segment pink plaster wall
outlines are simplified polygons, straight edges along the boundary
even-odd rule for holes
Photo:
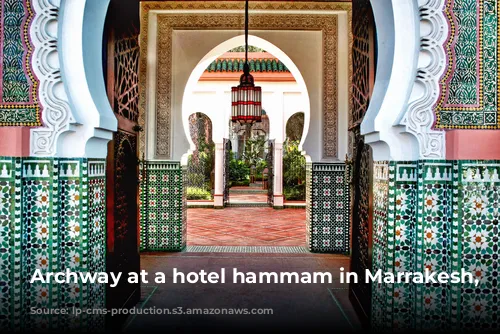
[[[500,160],[500,130],[451,130],[446,132],[446,158],[449,160]]]
[[[24,157],[29,156],[30,142],[30,127],[0,127],[0,156]]]

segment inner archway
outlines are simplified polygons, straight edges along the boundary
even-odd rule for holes
[[[224,164],[229,164],[224,157],[224,139],[229,140],[231,133],[230,128],[226,126],[231,114],[230,91],[231,86],[237,85],[239,68],[235,73],[235,77],[217,78],[218,84],[210,84],[202,80],[203,74],[212,67],[227,66],[227,59],[221,59],[217,64],[218,58],[231,57],[224,54],[229,50],[234,50],[244,44],[244,34],[232,38],[216,46],[201,59],[191,73],[184,90],[182,105],[182,122],[185,134],[189,134],[189,115],[202,109],[213,121],[213,140],[216,146],[214,200],[214,207],[224,207],[227,201],[227,183],[224,178]],[[273,176],[268,175],[268,183],[273,185],[269,190],[269,201],[273,206],[284,207],[282,183],[282,149],[286,136],[285,131],[287,115],[287,110],[301,110],[304,115],[304,132],[298,146],[300,152],[307,137],[311,116],[309,94],[303,77],[298,68],[288,55],[275,45],[257,36],[249,35],[249,44],[261,50],[265,50],[268,56],[277,59],[274,63],[277,68],[282,65],[294,80],[288,83],[290,87],[280,85],[275,78],[269,82],[257,79],[257,84],[263,85],[263,108],[270,124],[267,140],[275,140],[273,154],[270,158],[273,166]],[[180,161],[185,165],[195,148],[195,143],[187,136],[190,148]],[[270,72],[273,66],[270,62]],[[263,176],[261,182],[265,182]],[[230,59],[232,63],[235,59]],[[306,151],[301,153],[306,155]],[[267,168],[268,173],[271,168]]]
[[[192,134],[193,114],[203,111],[212,121],[215,150],[213,201],[211,205],[188,199],[187,240],[188,246],[227,246],[231,245],[262,246],[296,246],[306,248],[305,210],[273,211],[259,214],[255,210],[285,207],[283,192],[283,148],[286,138],[286,123],[293,113],[301,111],[301,130],[295,145],[305,172],[306,162],[303,151],[298,149],[307,136],[306,122],[310,122],[310,103],[305,83],[298,69],[288,56],[271,43],[254,36],[250,39],[249,66],[257,85],[262,87],[263,95],[262,121],[251,126],[231,122],[231,87],[238,84],[244,60],[244,54],[241,50],[242,35],[219,44],[200,61],[192,72],[185,88],[182,107],[183,127],[189,129],[190,148],[182,160],[187,162],[189,179],[190,166],[197,155],[197,143]],[[226,218],[250,207],[254,208],[255,214],[249,216],[250,221],[241,223],[242,212],[231,222]],[[272,222],[268,222],[267,229],[259,226],[264,216],[274,216]],[[206,210],[213,207],[224,208],[223,219],[218,212]],[[191,189],[188,184],[188,194]]]

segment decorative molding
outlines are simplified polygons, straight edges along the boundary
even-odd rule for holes
[[[3,0],[0,9],[0,27],[0,60],[0,126],[41,126],[40,118],[41,108],[38,97],[38,90],[39,82],[37,76],[33,74],[32,59],[34,46],[29,31],[35,15],[31,5],[37,1],[27,0]]]
[[[421,25],[425,24],[431,26],[426,29],[421,29],[421,31],[429,31],[429,34],[421,37],[420,48],[420,57],[426,65],[418,68],[417,75],[415,80],[416,86],[420,86],[423,93],[417,99],[409,101],[408,111],[404,117],[403,122],[406,126],[406,130],[414,135],[418,139],[420,151],[419,155],[421,159],[438,159],[445,158],[445,132],[432,130],[435,117],[433,108],[435,105],[439,96],[439,79],[445,69],[446,63],[446,56],[443,44],[447,36],[447,28],[446,19],[443,12],[446,0],[426,0],[420,7],[420,15]],[[424,60],[429,58],[429,62]]]
[[[30,156],[55,156],[57,152],[56,144],[59,137],[62,133],[70,129],[70,124],[75,122],[71,110],[63,85],[57,47],[58,45],[59,5],[53,4],[53,1],[46,0],[33,1],[34,9],[36,13],[30,32],[33,43],[35,48],[33,56],[34,62],[34,70],[40,81],[39,94],[40,101],[43,106],[44,112],[42,113],[43,127],[31,129]]]
[[[443,12],[449,32],[446,39],[442,44],[445,49],[446,57],[446,72],[440,78],[440,86],[439,99],[435,106],[436,116],[435,128],[443,129],[500,129],[500,113],[498,109],[498,97],[500,93],[500,76],[498,72],[500,65],[498,50],[500,46],[499,34],[500,0],[449,0],[444,7]]]
[[[147,55],[149,15],[151,11],[163,11],[158,14],[158,31],[162,33],[151,38],[158,38],[158,58],[156,122],[157,133],[155,151],[155,157],[161,159],[170,157],[170,137],[172,65],[171,60],[172,38],[172,31],[176,29],[241,29],[243,14],[202,14],[198,12],[191,14],[165,14],[164,11],[175,10],[183,10],[187,12],[191,10],[243,10],[243,3],[235,2],[202,1],[198,2],[180,2],[167,1],[163,2],[142,2],[140,43],[142,47],[139,69],[140,77],[139,82],[141,87],[147,87]],[[337,63],[337,32],[338,24],[336,15],[323,15],[311,14],[310,11],[341,11],[347,13],[348,24],[352,22],[351,4],[326,2],[322,3],[310,2],[253,2],[249,4],[251,10],[269,11],[269,15],[260,13],[252,15],[250,25],[257,30],[315,30],[323,32],[324,42],[324,68],[329,70],[324,71],[323,103],[324,127],[323,139],[325,144],[323,154],[325,158],[337,158],[338,140]],[[147,98],[146,94],[141,94],[139,106],[139,124],[144,127],[146,122],[146,104]],[[282,20],[282,15],[272,14],[272,10],[284,10],[305,11],[304,14],[289,14],[287,20]],[[139,144],[140,152],[144,152],[146,145],[146,134],[141,132]],[[352,47],[352,35],[349,30],[349,51]],[[352,76],[352,57],[349,57],[349,67]]]

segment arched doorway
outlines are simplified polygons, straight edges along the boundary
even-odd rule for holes
[[[259,59],[255,62],[254,71],[259,72],[258,68],[262,65],[260,72],[272,71],[273,66],[286,68],[295,82],[287,81],[284,87],[276,88],[277,82],[266,83],[264,78],[259,84],[263,86],[264,93],[263,108],[266,112],[266,121],[270,124],[266,139],[275,141],[272,154],[273,179],[265,183],[263,175],[256,172],[256,176],[261,176],[263,184],[274,184],[269,192],[274,206],[283,208],[282,169],[282,147],[285,137],[286,107],[291,104],[304,111],[304,130],[299,146],[301,147],[307,137],[309,126],[311,119],[309,94],[303,77],[299,70],[287,54],[271,43],[259,37],[250,35],[249,44],[267,52],[271,56],[275,57],[276,61],[267,59],[265,64]],[[214,143],[220,147],[219,153],[221,157],[215,159],[215,178],[214,207],[224,207],[224,191],[227,191],[223,173],[224,153],[223,141],[231,136],[230,130],[226,125],[230,115],[229,88],[237,83],[237,75],[230,79],[217,78],[224,86],[212,88],[204,81],[200,86],[200,79],[205,71],[211,71],[211,66],[215,68],[227,66],[227,58],[220,58],[227,51],[239,47],[244,41],[244,36],[236,36],[218,45],[205,55],[192,71],[184,90],[182,108],[184,130],[187,134],[188,128],[187,116],[200,104],[211,105],[212,110],[207,112],[214,120]],[[249,139],[250,148],[260,146],[263,137],[256,134],[263,125],[259,125],[254,129],[238,129],[244,133],[257,135]],[[262,147],[256,151],[256,159],[269,149]],[[193,148],[194,143],[190,140],[190,151],[182,158],[186,160]],[[201,98],[206,102],[199,102]],[[238,182],[243,180],[233,180]]]
[[[286,137],[283,148],[283,189],[285,204],[297,206],[305,206],[306,194],[306,159],[299,148],[305,130],[304,125],[304,112],[296,112],[287,119],[286,126]]]
[[[150,158],[155,159],[160,159],[158,158],[163,156],[161,154],[157,156],[153,154]],[[166,148],[162,146],[160,151],[162,152],[160,153],[166,152],[167,150]],[[318,128],[318,126],[319,125],[315,124],[320,122],[313,122],[315,127]],[[169,132],[167,132],[166,137],[170,136],[172,134]],[[169,147],[172,147],[172,143],[168,142],[167,144],[171,146]],[[172,115],[172,116],[175,121],[175,117],[178,117],[176,115]],[[152,124],[154,127],[154,123],[150,123],[147,125],[151,126]],[[389,58],[392,59],[392,57],[387,57],[389,60]],[[92,66],[88,67],[91,68],[91,67]],[[327,121],[326,124],[328,124]],[[149,130],[148,133],[150,133]],[[388,7],[390,7],[389,5]],[[167,58],[169,58],[168,56]],[[162,102],[164,102],[163,100]],[[176,124],[178,124],[177,122]],[[180,146],[182,146],[181,144]],[[185,151],[184,149],[183,151]]]

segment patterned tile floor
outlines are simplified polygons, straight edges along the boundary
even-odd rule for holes
[[[304,209],[294,209],[276,210],[266,207],[229,207],[221,210],[197,208],[188,209],[187,240],[188,245],[209,246],[306,246],[306,235],[305,224],[306,214]]]

